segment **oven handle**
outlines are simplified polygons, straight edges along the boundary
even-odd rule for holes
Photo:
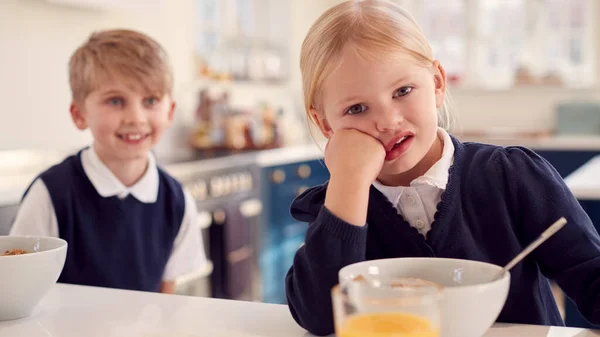
[[[253,249],[248,246],[244,246],[240,248],[230,252],[227,255],[227,259],[229,263],[233,264],[238,263],[242,261],[247,259],[253,255]]]

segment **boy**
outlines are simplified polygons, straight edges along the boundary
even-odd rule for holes
[[[94,140],[92,145],[44,172],[35,180],[26,192],[11,231],[11,235],[37,235],[61,237],[68,242],[67,260],[58,282],[147,291],[174,292],[174,279],[181,275],[196,271],[202,267],[206,260],[199,230],[196,224],[196,207],[193,199],[176,180],[156,166],[155,160],[150,151],[172,122],[175,104],[171,96],[172,84],[172,72],[165,53],[159,44],[144,34],[127,30],[110,30],[92,34],[87,42],[75,51],[69,62],[69,74],[72,93],[71,116],[76,127],[81,130],[90,129]]]

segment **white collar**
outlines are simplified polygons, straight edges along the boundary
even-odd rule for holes
[[[426,185],[431,185],[445,191],[449,177],[449,170],[453,162],[454,154],[455,149],[451,138],[447,132],[443,128],[438,128],[438,137],[440,137],[443,143],[442,157],[423,175],[417,178],[410,183],[411,187]]]
[[[410,182],[410,187],[427,186],[435,187],[441,190],[445,190],[448,182],[449,174],[449,170],[453,162],[455,149],[450,136],[444,129],[438,127],[438,137],[440,137],[443,143],[442,157],[424,174]],[[377,181],[372,184],[387,197],[391,201],[398,200],[406,188],[402,186],[387,186]]]
[[[98,193],[103,197],[108,197],[117,196],[122,199],[131,194],[139,201],[145,203],[154,203],[157,199],[159,183],[159,177],[155,159],[153,155],[149,152],[147,170],[137,183],[130,187],[125,186],[100,159],[93,147],[91,147],[83,150],[81,154],[81,161],[85,173]]]

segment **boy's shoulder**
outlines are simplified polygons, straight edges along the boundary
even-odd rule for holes
[[[81,168],[81,154],[84,149],[70,155],[66,157],[60,162],[53,165],[42,172],[37,176],[35,180],[39,178],[43,180],[46,185],[48,182],[72,178],[76,171]]]
[[[173,197],[177,198],[178,201],[184,201],[185,195],[183,186],[179,180],[170,174],[161,166],[157,165],[156,168],[158,172],[159,180],[159,185],[163,185],[172,191]]]
[[[173,184],[177,186],[182,187],[182,185],[180,181],[165,170],[164,167],[160,166],[161,165],[156,165],[156,170],[157,168],[159,176],[162,180],[163,179],[169,183]]]
[[[67,156],[62,161],[51,166],[40,173],[33,179],[22,195],[22,200],[29,192],[36,181],[41,181],[45,187],[49,192],[56,190],[60,190],[64,191],[73,177],[78,175],[78,165],[81,166],[80,157],[82,150]]]

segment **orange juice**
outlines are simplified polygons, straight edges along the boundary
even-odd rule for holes
[[[359,314],[348,318],[343,326],[337,331],[338,337],[439,337],[439,329],[433,326],[428,319],[407,313],[382,312],[382,313]]]

